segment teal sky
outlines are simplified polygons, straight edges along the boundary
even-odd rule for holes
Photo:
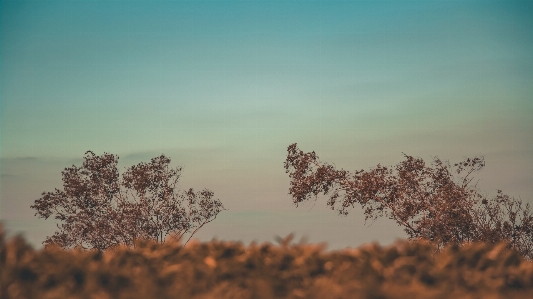
[[[349,170],[396,164],[402,160],[402,152],[429,160],[434,156],[453,161],[484,154],[487,167],[479,176],[479,188],[491,196],[498,188],[533,205],[533,3],[529,1],[4,1],[0,3],[0,217],[11,233],[22,232],[35,246],[54,231],[54,224],[34,217],[30,206],[41,192],[61,187],[61,170],[73,164],[80,165],[87,149],[99,154],[107,152],[119,155],[121,168],[144,161],[163,153],[185,169],[181,187],[210,188],[229,209],[197,234],[201,240],[218,239],[272,241],[274,236],[294,232],[297,238],[307,236],[310,242],[327,241],[332,249],[358,245],[375,240],[385,243],[407,236],[391,220],[381,219],[368,228],[359,209],[344,218],[325,208],[325,199],[296,209],[288,194],[289,179],[283,168],[287,146],[296,141],[303,151],[315,151],[323,160]]]

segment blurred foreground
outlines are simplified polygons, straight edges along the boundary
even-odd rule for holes
[[[448,247],[434,255],[435,247],[425,242],[399,241],[388,247],[371,244],[355,249],[327,252],[322,245],[302,244],[290,245],[290,236],[277,245],[267,244],[245,246],[241,243],[214,241],[207,243],[190,243],[184,247],[177,243],[158,244],[149,242],[138,243],[135,249],[122,247],[104,252],[71,250],[67,251],[52,246],[35,252],[20,236],[7,241],[0,224],[0,298],[10,299],[21,298],[162,298],[333,298],[533,298],[533,262],[525,261],[517,252],[505,250],[505,245],[474,244],[461,247]]]

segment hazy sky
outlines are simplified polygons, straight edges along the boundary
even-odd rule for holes
[[[402,152],[428,160],[435,156],[453,163],[465,157],[485,155],[486,168],[479,176],[479,187],[490,196],[500,189],[533,205],[533,1],[99,1],[4,1],[0,1],[0,143],[0,218],[11,233],[22,232],[36,247],[55,230],[52,222],[37,219],[29,207],[43,192],[62,187],[61,170],[73,164],[80,166],[85,151],[119,154],[121,169],[164,153],[172,159],[172,165],[185,167],[181,187],[210,188],[228,209],[197,234],[201,240],[220,239],[249,241],[273,241],[273,237],[294,232],[297,239],[306,235],[310,242],[327,241],[332,249],[378,240],[384,244],[407,236],[391,220],[381,219],[368,228],[359,209],[344,218],[325,208],[325,199],[296,208],[288,194],[289,179],[283,168],[287,147],[296,141],[303,151],[314,151],[325,161],[349,170],[396,164],[402,160]]]

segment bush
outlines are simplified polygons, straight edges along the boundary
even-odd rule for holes
[[[523,259],[518,252],[506,249],[506,244],[474,244],[446,247],[437,253],[434,244],[420,241],[399,241],[388,247],[370,244],[354,249],[327,252],[323,245],[303,244],[291,244],[288,237],[279,245],[253,243],[248,246],[234,242],[211,241],[207,243],[191,242],[185,246],[175,242],[161,244],[151,241],[140,241],[135,248],[121,247],[106,251],[66,250],[51,246],[36,252],[19,236],[6,241],[3,229],[0,233],[0,297],[8,299],[31,298],[234,298],[504,298],[530,298],[533,291],[533,263]]]
[[[467,158],[452,167],[450,163],[435,157],[429,167],[421,158],[405,155],[405,160],[392,167],[384,167],[379,164],[373,169],[366,171],[362,169],[350,172],[343,169],[339,170],[333,165],[321,161],[314,151],[305,153],[294,143],[287,148],[288,153],[284,166],[291,180],[289,192],[295,205],[316,198],[320,194],[329,196],[327,203],[333,210],[337,209],[340,215],[347,215],[352,208],[359,205],[363,208],[366,220],[385,216],[395,221],[407,234],[411,240],[423,239],[429,240],[441,248],[447,245],[477,242],[487,242],[494,243],[507,242],[509,247],[519,251],[526,259],[533,260],[533,216],[529,203],[523,204],[521,200],[508,196],[499,189],[496,196],[492,198],[483,195],[472,182],[475,174],[485,167],[484,157]]]
[[[170,168],[171,159],[163,155],[151,159],[149,163],[142,162],[126,169],[121,178],[117,165],[119,157],[108,153],[98,156],[89,150],[85,155],[83,164],[79,167],[75,166],[65,168],[62,172],[63,190],[56,189],[52,192],[43,192],[31,207],[36,210],[36,216],[46,219],[53,217],[58,223],[58,229],[53,236],[48,236],[44,242],[45,246],[53,244],[68,249],[79,248],[104,250],[120,245],[134,246],[137,239],[149,239],[163,243],[167,239],[181,240],[187,234],[188,240],[201,228],[215,219],[219,213],[225,209],[220,200],[213,198],[214,194],[209,188],[196,193],[191,187],[186,191],[178,188],[182,167]]]

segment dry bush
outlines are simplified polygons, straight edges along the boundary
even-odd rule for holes
[[[187,234],[188,240],[202,227],[216,218],[219,213],[225,209],[220,200],[214,198],[214,193],[208,189],[196,192],[191,188],[185,191],[178,188],[182,167],[170,168],[171,159],[163,155],[151,159],[149,163],[142,162],[127,168],[121,177],[117,166],[119,157],[108,153],[98,156],[89,150],[84,157],[84,161],[81,167],[74,166],[66,168],[62,171],[63,189],[52,192],[43,192],[41,197],[30,207],[36,210],[37,217],[46,219],[53,217],[59,222],[58,229],[53,236],[48,236],[43,243],[48,246],[53,244],[68,249],[79,247],[86,249],[94,249],[103,250],[122,245],[134,246],[136,240],[143,239],[155,240],[162,243],[167,239],[181,240]]]
[[[422,239],[429,240],[436,244],[440,249],[446,245],[476,242],[487,242],[494,243],[507,242],[509,247],[518,251],[525,257],[533,261],[533,216],[529,203],[524,205],[520,199],[510,197],[499,190],[495,197],[490,198],[480,193],[473,181],[475,173],[481,171],[485,165],[483,157],[467,158],[453,166],[448,162],[435,157],[429,166],[421,158],[405,155],[405,160],[394,166],[386,167],[379,164],[373,169],[350,172],[343,169],[338,170],[335,166],[321,161],[314,151],[305,153],[294,143],[287,148],[288,153],[284,166],[291,180],[289,191],[295,205],[316,198],[319,194],[328,195],[327,205],[336,210],[342,215],[347,215],[352,208],[359,206],[363,208],[366,220],[384,216],[393,220],[404,229],[410,239]]]
[[[533,263],[524,260],[518,252],[506,249],[506,244],[471,244],[460,247],[450,246],[437,253],[431,243],[419,241],[399,241],[388,247],[370,244],[355,249],[327,252],[323,245],[301,244],[290,244],[290,238],[286,238],[280,245],[264,244],[251,244],[247,246],[234,242],[211,241],[207,243],[191,242],[185,247],[178,243],[139,242],[135,248],[119,247],[107,251],[65,250],[55,247],[34,251],[20,236],[7,241],[3,230],[0,235],[0,299],[33,298],[195,298],[199,299],[216,298],[439,298],[530,298],[533,293]]]

